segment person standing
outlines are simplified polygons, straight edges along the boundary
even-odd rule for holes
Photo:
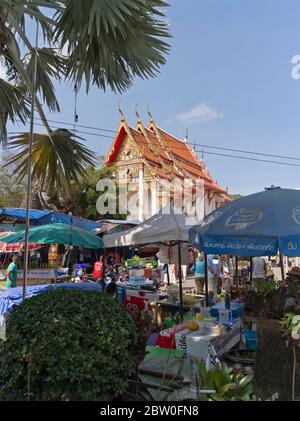
[[[199,294],[203,294],[205,279],[205,264],[203,255],[200,253],[198,253],[195,264],[195,275],[196,293]]]
[[[6,288],[13,288],[17,286],[17,266],[18,256],[16,255],[14,255],[11,262],[8,267],[6,273],[7,278],[6,279]]]
[[[263,282],[265,278],[266,274],[266,263],[263,257],[259,256],[253,258],[252,263],[252,280],[254,285],[257,286]]]
[[[217,296],[218,283],[221,276],[222,270],[222,264],[220,256],[216,255],[208,255],[207,258],[207,262],[208,282],[208,286],[209,294],[216,302]]]
[[[188,273],[190,273],[192,268],[194,265],[194,253],[193,248],[190,248],[189,251],[189,264]]]

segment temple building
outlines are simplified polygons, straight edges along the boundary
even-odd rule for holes
[[[178,198],[184,196],[181,203],[184,209],[184,200],[190,200],[190,204],[195,202],[196,198],[202,202],[202,209],[200,219],[218,207],[230,200],[227,189],[220,187],[217,182],[213,180],[204,163],[189,145],[186,139],[182,141],[158,127],[150,114],[150,122],[146,128],[139,117],[135,128],[130,127],[122,114],[121,120],[114,140],[104,160],[104,167],[114,167],[114,178],[119,188],[126,185],[131,184],[127,196],[127,200],[129,203],[134,194],[136,206],[127,206],[127,219],[137,219],[142,221],[158,212],[166,203],[166,196],[162,193],[171,185],[171,191],[169,203],[174,203],[178,207]],[[188,183],[190,187],[189,194],[183,195],[184,190]],[[202,189],[195,187],[201,185]]]

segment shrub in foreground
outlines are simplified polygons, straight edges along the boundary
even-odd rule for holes
[[[137,338],[136,328],[131,318],[118,303],[106,294],[75,289],[58,289],[28,299],[13,311],[7,322],[7,340],[0,345],[0,400],[7,400],[47,400],[106,400],[123,391],[134,363],[134,348]]]

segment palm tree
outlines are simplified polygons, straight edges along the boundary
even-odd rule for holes
[[[77,140],[72,132],[62,129],[52,130],[44,113],[43,104],[52,112],[59,112],[59,107],[52,80],[73,80],[80,86],[81,82],[86,82],[87,92],[93,84],[104,90],[108,87],[115,91],[121,92],[130,87],[135,76],[146,78],[154,76],[165,61],[165,55],[170,47],[161,38],[170,36],[168,26],[163,18],[165,13],[158,8],[168,5],[162,0],[0,0],[0,59],[6,70],[6,80],[0,78],[0,142],[5,145],[7,141],[7,120],[25,123],[30,113],[29,108],[31,99],[35,49],[29,40],[27,29],[28,19],[34,20],[42,30],[45,46],[37,49],[37,91],[36,108],[44,125],[46,133],[33,135],[33,169],[32,180],[33,184],[50,191],[54,189],[62,195],[70,194],[70,181],[75,182],[84,173],[84,169],[93,162],[93,154]],[[16,163],[21,178],[25,178],[28,155],[29,133],[22,133],[8,140],[8,146],[18,151],[11,162]],[[22,55],[19,43],[26,52]],[[62,54],[67,50],[67,55]]]

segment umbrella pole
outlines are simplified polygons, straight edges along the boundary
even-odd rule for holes
[[[283,283],[285,282],[284,267],[283,261],[283,257],[281,253],[280,255],[280,262],[281,272],[281,276]]]
[[[169,264],[167,264],[167,281],[169,287],[170,285],[170,281],[169,268]]]
[[[106,262],[106,248],[103,249],[102,262],[102,288],[104,289],[105,282],[105,278]]]
[[[181,263],[182,263],[181,256],[181,242],[179,242],[178,245],[178,255],[179,273],[179,290],[180,308],[180,315],[182,323],[183,321],[183,311],[184,313],[183,304],[183,291],[182,280]]]
[[[29,142],[28,159],[27,182],[26,212],[25,235],[25,242],[24,261],[23,282],[22,295],[22,299],[25,300],[26,296],[26,289],[28,273],[28,258],[29,254],[28,245],[30,218],[31,192],[32,168],[32,158],[33,136],[34,124],[35,102],[36,96],[37,74],[37,56],[38,34],[38,23],[36,29],[36,36],[35,57],[34,64],[33,85],[31,95],[31,112],[30,129]]]
[[[237,284],[238,286],[238,256],[236,256],[235,259],[235,275]]]
[[[207,254],[204,254],[205,262],[205,297],[206,307],[210,306],[209,305],[208,288],[208,273],[207,258]]]

